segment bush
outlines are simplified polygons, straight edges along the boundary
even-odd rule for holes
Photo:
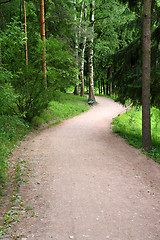
[[[28,127],[28,125],[21,119],[16,116],[4,115],[0,115],[0,130],[1,128],[0,135],[0,147],[1,145],[0,152],[0,187],[5,181],[6,173],[7,171],[8,157],[11,152],[12,147],[13,148],[17,141],[18,140],[22,139],[22,137],[26,134]]]

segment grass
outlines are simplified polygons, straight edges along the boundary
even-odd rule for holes
[[[115,118],[112,123],[113,125],[113,131],[121,136],[126,139],[129,144],[137,148],[142,149],[142,109],[133,107],[132,109],[125,113]],[[149,152],[148,155],[153,158],[158,162],[160,163],[160,110],[156,109],[157,108],[152,108],[151,111],[151,119],[152,139],[152,151]]]
[[[6,176],[8,161],[8,157],[18,140],[21,140],[28,130],[28,124],[27,124],[21,119],[16,116],[2,115],[0,117],[0,161],[0,194],[1,192],[1,188],[5,183],[5,182],[7,175]]]
[[[38,127],[43,124],[46,123],[50,123],[49,125],[50,126],[54,125],[62,121],[62,120],[70,118],[75,116],[79,114],[88,110],[89,108],[88,104],[86,104],[87,102],[87,98],[73,95],[74,94],[59,93],[54,100],[49,103],[48,108],[43,111],[40,116],[35,116],[32,122],[32,126],[37,127]],[[54,121],[51,123],[50,122]]]

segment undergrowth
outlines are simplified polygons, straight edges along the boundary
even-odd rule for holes
[[[116,117],[112,122],[113,126],[113,131],[121,136],[127,140],[127,142],[137,148],[141,149],[142,147],[142,109],[140,108],[133,107],[132,109],[125,113]],[[157,108],[152,108],[151,111],[151,115],[152,143],[152,149],[148,154],[149,156],[153,158],[158,162],[160,163],[160,110],[156,109]]]
[[[6,179],[7,175],[6,175],[8,163],[8,157],[11,152],[12,154],[12,150],[17,142],[17,141],[22,139],[23,137],[27,132],[28,128],[28,124],[26,123],[21,119],[16,116],[5,115],[1,115],[0,118],[0,162],[0,192],[1,194],[1,189],[6,182]]]
[[[53,124],[48,125],[50,126],[51,125],[55,124],[54,125],[65,119],[67,119],[75,116],[79,114],[88,110],[89,108],[88,104],[86,104],[87,102],[87,98],[85,97],[76,96],[72,94],[62,93],[58,93],[60,94],[57,94],[53,101],[50,102],[47,109],[46,109],[38,116],[34,117],[32,122],[32,126],[37,127],[45,123],[49,123],[53,121],[54,121]]]

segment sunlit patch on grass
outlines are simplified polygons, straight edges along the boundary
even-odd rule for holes
[[[113,131],[121,136],[127,140],[127,142],[137,148],[142,148],[142,109],[133,107],[131,110],[115,118],[112,123],[113,125]],[[152,108],[151,111],[151,119],[152,139],[152,149],[153,150],[148,153],[149,156],[154,158],[156,161],[160,163],[160,110],[156,109],[157,108]]]
[[[33,121],[32,122],[33,126],[39,126],[45,123],[49,123],[49,125],[53,125],[49,122],[52,122],[54,119],[56,123],[57,122],[73,117],[80,114],[81,113],[86,111],[90,108],[89,107],[87,103],[87,97],[83,97],[72,95],[74,94],[69,94],[59,93],[54,100],[49,103],[48,108],[43,111],[39,116],[34,117]]]

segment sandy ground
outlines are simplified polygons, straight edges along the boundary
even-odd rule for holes
[[[127,144],[123,139],[112,133],[111,124],[112,118],[125,109],[119,104],[109,99],[97,97],[99,104],[95,106],[89,111],[71,119],[67,120],[56,126],[42,131],[30,141],[25,149],[21,150],[19,157],[30,160],[33,167],[32,176],[28,184],[23,184],[19,193],[28,205],[32,206],[38,217],[25,218],[17,225],[19,233],[25,234],[22,239],[47,240],[51,239],[56,240],[65,240],[69,239],[82,240],[160,240],[160,166],[151,159],[149,159],[138,150]]]

